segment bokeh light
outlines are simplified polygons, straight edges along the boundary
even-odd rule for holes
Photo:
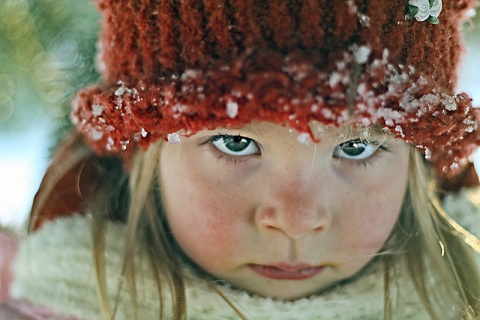
[[[68,114],[70,101],[74,92],[88,83],[98,81],[98,74],[93,66],[96,43],[96,39],[99,28],[98,19],[99,15],[89,0],[0,0],[0,224],[22,230],[35,191],[48,164],[49,152],[55,141],[69,127]]]

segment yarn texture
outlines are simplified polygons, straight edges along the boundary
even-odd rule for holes
[[[468,9],[474,5],[473,1],[444,1],[436,24],[410,19],[406,11],[408,4],[405,0],[383,1],[281,1],[168,1],[98,0],[97,4],[103,15],[99,57],[99,66],[103,76],[102,83],[82,90],[73,102],[72,119],[97,153],[128,155],[138,145],[146,149],[154,140],[193,135],[202,129],[236,128],[255,121],[265,121],[286,125],[316,138],[309,125],[313,121],[332,126],[351,125],[364,127],[375,125],[419,148],[434,165],[439,176],[455,175],[468,164],[467,158],[480,143],[478,129],[479,111],[473,108],[471,98],[463,93],[455,94],[456,74],[463,48],[460,30]]]
[[[12,287],[12,297],[19,299],[25,299],[35,304],[49,308],[67,316],[74,316],[80,319],[101,319],[97,300],[92,257],[91,239],[84,235],[89,234],[91,219],[87,216],[77,215],[45,223],[41,229],[34,233],[23,243],[15,262],[15,281]],[[383,269],[374,266],[353,281],[338,286],[319,294],[289,302],[260,297],[232,287],[220,280],[214,283],[249,319],[363,319],[381,319],[383,315]],[[239,319],[231,307],[212,289],[211,280],[201,278],[185,264],[188,275],[186,282],[187,306],[187,318],[196,320],[225,319]],[[480,223],[478,219],[480,204],[480,189],[463,189],[459,194],[447,196],[443,203],[444,208],[461,224],[476,235],[480,235]],[[123,224],[110,222],[106,236],[106,252],[107,284],[111,301],[116,301],[118,285],[122,278],[121,273],[123,250],[123,243],[125,228]],[[397,283],[400,284],[396,298],[401,308],[396,308],[395,319],[429,319],[408,276],[403,270],[398,275]],[[159,314],[158,297],[154,280],[149,274],[147,264],[138,263],[139,304],[139,319],[157,319]],[[116,319],[131,319],[133,314],[127,290],[122,290],[118,300]],[[476,254],[476,262],[480,266],[480,258]],[[445,314],[446,319],[455,319],[454,314],[450,317]],[[169,297],[165,296],[167,306]]]

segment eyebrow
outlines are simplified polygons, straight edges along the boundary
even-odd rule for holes
[[[258,137],[262,137],[262,138],[266,136],[266,130],[264,129],[259,128],[259,126],[249,126],[247,125],[237,129],[239,132],[240,133],[244,132],[245,133],[249,133],[254,135]]]
[[[346,139],[363,138],[366,140],[384,138],[392,135],[382,130],[382,126],[374,125],[367,127],[354,127],[350,125],[344,125],[339,127],[324,127],[321,133],[317,137],[321,140],[338,140],[339,136],[344,136]],[[245,134],[247,135],[252,135],[258,138],[265,138],[268,134],[269,129],[256,125],[254,123],[250,125],[248,124],[238,128],[232,128],[228,130],[236,130],[239,135]],[[312,132],[316,132],[314,128],[311,128]]]
[[[375,125],[367,127],[353,127],[350,125],[345,125],[338,127],[334,127],[324,128],[324,131],[317,136],[321,140],[326,141],[337,142],[340,140],[349,140],[358,138],[363,140],[367,140],[385,139],[390,136],[393,136],[389,133],[384,131],[381,126]]]

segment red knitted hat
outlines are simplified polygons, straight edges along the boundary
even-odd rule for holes
[[[99,60],[104,82],[79,92],[73,104],[72,119],[97,153],[127,154],[136,144],[145,148],[157,138],[177,137],[175,133],[191,135],[200,130],[221,127],[238,127],[253,121],[267,121],[281,124],[312,134],[308,124],[312,121],[337,126],[347,123],[359,126],[379,125],[422,150],[441,176],[453,174],[467,164],[467,158],[480,142],[478,128],[479,110],[472,108],[471,99],[465,94],[455,94],[457,67],[463,49],[460,28],[474,0],[360,0],[331,1],[323,0],[179,0],[96,0],[103,15]]]

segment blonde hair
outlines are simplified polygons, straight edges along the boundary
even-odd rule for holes
[[[419,296],[424,306],[432,319],[444,319],[446,313],[454,313],[455,318],[468,319],[476,319],[480,313],[480,279],[477,266],[466,243],[470,239],[470,245],[479,253],[478,241],[450,218],[441,207],[431,169],[427,167],[424,159],[418,151],[411,148],[408,189],[400,218],[384,250],[393,250],[397,255],[396,261],[400,256],[407,269]],[[390,319],[392,314],[391,301],[385,300],[385,318]],[[390,288],[386,280],[386,299]],[[386,277],[393,275],[391,269],[385,273]],[[388,257],[385,262],[392,263]]]
[[[395,227],[380,254],[379,262],[384,264],[385,272],[385,295],[384,319],[392,319],[397,307],[391,293],[398,285],[394,280],[399,268],[405,267],[410,275],[414,285],[423,304],[432,319],[439,319],[448,311],[445,306],[452,306],[456,315],[466,319],[474,319],[480,315],[480,278],[469,248],[465,242],[470,239],[469,245],[478,246],[478,242],[456,224],[440,207],[434,181],[427,164],[419,152],[412,149],[410,157],[409,179],[408,188],[401,214]],[[125,222],[127,230],[123,272],[127,289],[120,286],[118,290],[128,290],[134,310],[137,306],[137,295],[136,280],[138,276],[135,259],[130,259],[138,247],[142,250],[155,280],[159,295],[160,312],[159,318],[166,314],[172,319],[185,319],[186,307],[184,277],[180,263],[180,251],[168,230],[161,203],[159,179],[159,163],[162,141],[151,145],[146,152],[140,151],[135,154],[129,173],[111,183],[107,181],[100,183],[95,196],[90,199],[90,211],[94,216],[92,226],[92,235],[94,246],[94,260],[97,279],[97,290],[104,319],[115,319],[115,309],[108,297],[105,275],[104,238],[106,223],[111,217],[110,211],[115,209],[117,218]],[[42,205],[38,203],[32,212],[32,226]],[[83,150],[86,146],[77,140],[73,149]],[[60,159],[54,159],[50,171],[61,165]],[[162,298],[166,293],[170,296],[168,306]],[[49,196],[40,189],[39,198],[43,199]],[[80,151],[81,158],[75,163],[81,162],[86,156]],[[99,166],[104,165],[103,160],[98,159]],[[237,311],[240,318],[247,318]],[[49,185],[54,185],[56,181],[50,181]]]

